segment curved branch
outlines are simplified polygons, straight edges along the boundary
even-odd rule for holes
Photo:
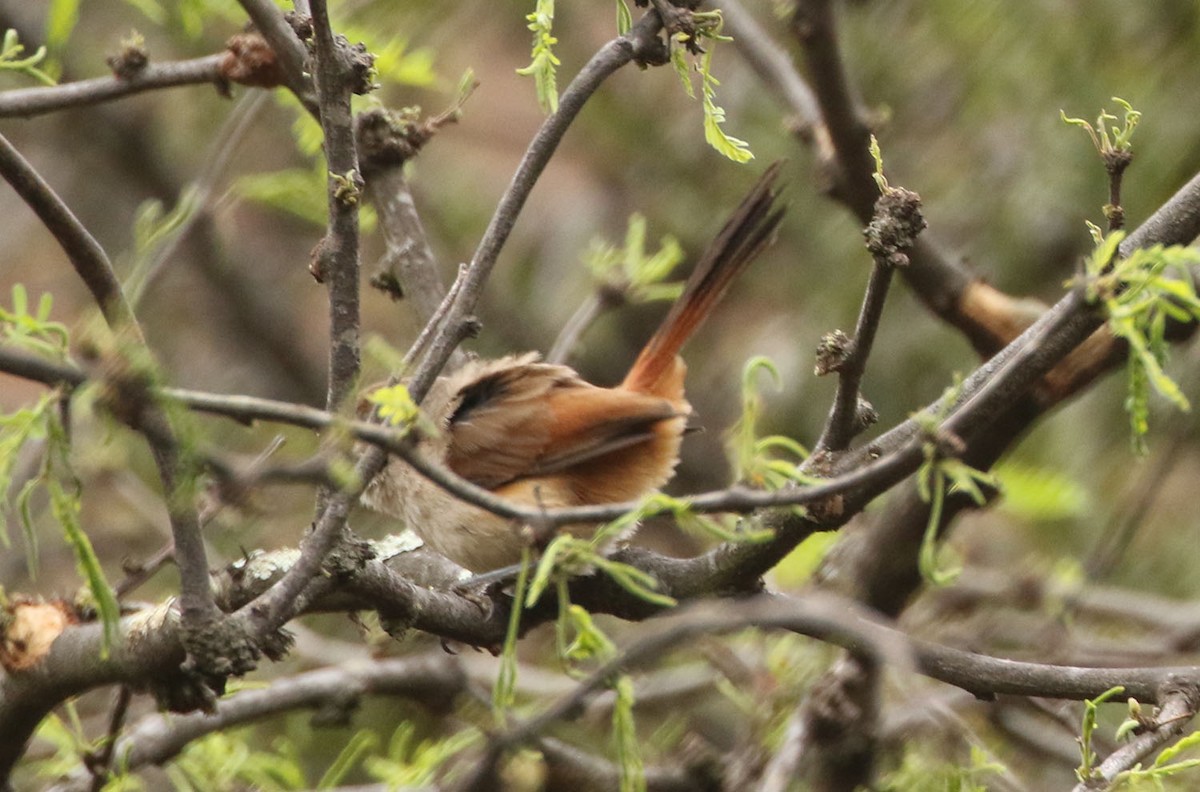
[[[661,44],[657,37],[662,25],[657,13],[646,13],[628,33],[609,42],[599,49],[569,84],[560,99],[558,109],[545,120],[528,147],[496,209],[471,260],[462,290],[441,323],[439,336],[453,336],[457,334],[456,326],[467,323],[502,250],[531,191],[570,126],[587,101],[607,78],[622,67],[635,60],[649,57],[649,53]],[[451,349],[438,350],[436,342],[414,375],[409,386],[414,398],[420,401],[449,357]]]
[[[67,255],[76,272],[89,290],[109,325],[115,330],[124,330],[132,334],[139,343],[144,345],[145,339],[105,251],[54,191],[4,136],[0,134],[0,172],[51,233]]]
[[[180,575],[181,605],[189,635],[189,648],[201,669],[207,671],[217,662],[211,652],[213,645],[208,634],[217,611],[208,586],[208,564],[195,507],[183,496],[188,474],[171,421],[158,405],[149,400],[137,405],[125,405],[132,414],[123,418],[147,438],[163,486]],[[107,256],[99,244],[52,189],[4,137],[0,135],[0,171],[52,233],[91,292],[108,324],[114,332],[134,341],[139,351],[146,350],[145,339]]]

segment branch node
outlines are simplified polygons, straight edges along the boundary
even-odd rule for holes
[[[381,170],[403,166],[408,160],[414,157],[443,126],[457,122],[461,113],[461,100],[442,113],[422,119],[420,107],[408,107],[397,111],[384,108],[374,108],[359,114],[356,120],[355,134],[360,166],[366,178]]]
[[[234,35],[227,41],[226,48],[218,67],[220,78],[225,83],[232,83],[261,88],[272,88],[286,85],[286,76],[274,50],[263,36],[255,30]],[[227,84],[222,93],[228,94]]]
[[[899,267],[907,266],[909,262],[908,252],[914,247],[917,235],[928,226],[920,210],[921,202],[918,193],[902,188],[888,188],[875,203],[874,217],[864,230],[867,248],[876,262],[884,266]]]
[[[149,54],[145,47],[145,41],[141,35],[134,31],[129,37],[122,40],[119,52],[106,58],[106,63],[118,79],[127,80],[132,80],[144,71],[149,64]]]
[[[824,376],[831,373],[840,371],[852,354],[853,342],[845,332],[838,328],[823,336],[817,346],[814,372],[816,376]]]

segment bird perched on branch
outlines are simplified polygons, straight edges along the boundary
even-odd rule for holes
[[[770,166],[734,212],[694,268],[680,296],[619,385],[605,388],[588,383],[569,367],[541,362],[537,352],[471,362],[435,381],[421,407],[438,431],[420,438],[418,451],[469,481],[511,501],[544,509],[632,501],[665,484],[674,473],[691,408],[683,393],[686,365],[678,354],[734,280],[772,240],[784,210],[774,207],[780,162]],[[516,563],[530,540],[520,524],[465,502],[397,459],[391,459],[361,497],[366,506],[402,520],[432,549],[473,572],[488,571]],[[595,525],[573,525],[564,529],[581,536],[591,535]]]

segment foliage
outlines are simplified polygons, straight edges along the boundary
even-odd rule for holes
[[[1006,768],[979,746],[971,745],[969,762],[964,764],[934,761],[916,748],[911,748],[905,752],[901,766],[885,775],[879,787],[881,792],[988,792],[990,788],[986,782],[989,777],[1005,774]]]
[[[94,609],[102,621],[105,653],[117,636],[119,607],[89,538],[78,521],[81,485],[70,464],[71,447],[64,416],[67,404],[62,394],[49,391],[32,406],[20,408],[9,414],[0,414],[0,544],[10,545],[5,518],[19,452],[30,442],[44,443],[35,472],[21,486],[13,500],[24,529],[27,563],[31,577],[38,570],[38,544],[31,507],[32,497],[40,487],[49,495],[52,512],[75,556],[77,569],[85,584],[87,610]],[[30,313],[25,288],[19,284],[13,287],[13,310],[0,309],[0,329],[8,342],[60,360],[66,360],[69,336],[65,326],[50,319],[52,300],[48,294],[43,295],[35,313]]]
[[[620,792],[644,792],[647,786],[641,754],[640,745],[633,717],[634,691],[632,679],[627,675],[620,675],[615,683],[616,703],[613,709],[613,738],[617,763],[620,770]]]
[[[1093,738],[1097,725],[1099,705],[1110,700],[1124,691],[1123,686],[1115,686],[1094,699],[1084,700],[1084,711],[1082,716],[1081,731],[1078,739],[1081,753],[1081,762],[1076,771],[1076,777],[1082,782],[1089,782],[1096,779],[1096,766],[1098,758],[1093,746]]]
[[[594,239],[584,255],[584,264],[599,283],[635,302],[667,301],[676,299],[682,291],[682,283],[665,282],[671,273],[684,259],[683,251],[676,239],[669,235],[662,237],[658,251],[651,253],[646,252],[646,217],[636,212],[630,216],[622,248],[617,248],[598,239]]]
[[[77,767],[81,757],[98,747],[95,743],[88,738],[73,701],[69,701],[64,708],[65,719],[57,713],[52,713],[40,723],[34,739],[49,745],[52,751],[31,763],[29,768],[38,778],[47,779],[61,777]]]
[[[998,484],[995,476],[975,469],[956,459],[939,457],[936,443],[925,443],[926,459],[917,474],[917,487],[921,498],[930,504],[930,513],[919,554],[918,564],[923,578],[934,585],[941,586],[951,584],[961,572],[961,567],[944,567],[939,563],[936,541],[947,493],[961,492],[967,495],[978,505],[982,505],[987,501],[981,486],[993,487]]]
[[[519,571],[514,590],[514,600],[509,616],[504,645],[501,652],[501,661],[492,693],[492,708],[498,725],[503,725],[507,711],[514,704],[517,678],[517,645],[520,635],[520,620],[529,590],[530,551],[527,547],[522,553]]]
[[[727,434],[726,446],[736,480],[752,487],[776,490],[792,484],[813,484],[818,480],[802,473],[798,464],[809,456],[807,450],[794,439],[781,435],[758,437],[757,427],[764,410],[764,403],[757,385],[759,371],[767,373],[778,389],[782,384],[778,369],[768,358],[758,356],[750,359],[743,368],[741,383],[742,399],[742,414]],[[780,452],[794,458],[795,462],[779,456]]]
[[[555,5],[554,0],[535,0],[535,10],[527,16],[529,30],[533,32],[533,45],[531,55],[531,64],[516,71],[520,75],[534,77],[538,101],[544,112],[553,113],[557,111],[559,98],[556,81],[556,70],[560,62],[553,52],[553,47],[558,41],[552,34]]]
[[[179,239],[201,208],[199,190],[193,185],[184,189],[174,207],[169,211],[165,210],[162,202],[156,199],[148,199],[139,207],[133,222],[133,249],[130,254],[133,260],[124,284],[125,291],[130,302],[135,306],[142,300],[153,267],[163,252]]]
[[[1060,111],[1060,118],[1065,123],[1082,128],[1089,136],[1098,153],[1105,155],[1117,152],[1129,152],[1132,147],[1132,135],[1141,117],[1141,113],[1133,108],[1129,103],[1118,97],[1113,97],[1113,101],[1118,103],[1124,111],[1123,127],[1111,126],[1111,137],[1108,122],[1120,120],[1102,108],[1097,118],[1096,123],[1092,124],[1083,119],[1066,116],[1065,111]]]
[[[447,761],[478,743],[483,735],[478,729],[466,728],[440,739],[420,739],[414,724],[406,722],[400,724],[393,733],[383,756],[369,756],[363,764],[372,777],[394,788],[420,787],[432,784]]]
[[[690,74],[693,68],[700,73],[705,140],[715,150],[734,162],[745,163],[754,157],[746,141],[728,135],[723,128],[726,118],[725,110],[716,104],[716,89],[721,83],[712,73],[712,62],[716,41],[732,41],[729,37],[721,35],[723,20],[720,10],[708,12],[697,12],[690,15],[696,28],[693,36],[680,31],[671,37],[671,61],[688,96],[696,98]],[[699,52],[698,61],[689,67],[688,58]]]
[[[1151,388],[1183,411],[1190,411],[1190,402],[1177,384],[1164,370],[1169,350],[1167,334],[1171,322],[1190,323],[1200,319],[1200,302],[1191,279],[1190,266],[1200,262],[1200,253],[1187,246],[1138,248],[1123,258],[1119,254],[1119,246],[1125,235],[1120,230],[1104,235],[1094,225],[1093,236],[1097,244],[1085,267],[1085,287],[1088,299],[1105,311],[1111,333],[1129,344],[1127,370],[1129,387],[1126,402],[1135,450],[1145,454],[1149,423],[1149,396]]]
[[[171,3],[160,0],[124,0],[150,22],[159,27],[164,27],[179,33],[186,40],[196,40],[213,26],[214,21],[228,24],[238,24],[242,18],[240,8],[235,0],[175,0]]]
[[[1118,774],[1113,780],[1112,790],[1163,790],[1168,788],[1189,789],[1194,788],[1195,774],[1186,772],[1200,769],[1200,758],[1179,758],[1184,752],[1193,751],[1200,745],[1200,732],[1193,732],[1161,751],[1150,766],[1144,767],[1139,763],[1133,767]],[[1176,782],[1168,787],[1167,782]],[[1186,777],[1180,777],[1186,773]]]
[[[233,792],[247,786],[267,792],[304,789],[307,785],[299,752],[293,742],[281,737],[262,749],[254,748],[247,729],[235,729],[224,732],[216,732],[189,743],[180,755],[166,768],[166,773],[179,792]]]
[[[52,85],[56,84],[54,77],[37,66],[46,60],[47,51],[45,46],[39,47],[32,55],[22,58],[25,49],[24,45],[20,43],[17,31],[13,29],[7,29],[0,44],[0,73],[5,71],[23,75],[34,79],[46,85]]]
[[[999,503],[999,509],[1028,521],[1053,521],[1082,516],[1088,511],[1092,496],[1082,483],[1059,470],[1010,459],[1003,462],[993,470],[994,477],[1003,484],[1003,497]]]
[[[398,428],[405,432],[415,426],[427,434],[436,435],[439,429],[426,418],[412,397],[407,386],[402,383],[375,389],[367,397],[367,401],[374,405],[381,419],[390,426]]]
[[[942,416],[923,414],[914,417],[925,433],[927,438],[922,447],[924,461],[916,474],[917,491],[922,500],[930,504],[929,515],[918,556],[918,565],[922,578],[934,586],[945,586],[955,581],[962,570],[958,565],[943,566],[939,561],[937,540],[942,522],[942,515],[947,495],[957,492],[967,495],[978,505],[983,505],[987,499],[982,487],[995,488],[1000,485],[996,476],[973,468],[958,459],[948,455],[944,446],[952,444],[954,439],[941,437],[938,424]],[[950,388],[939,402],[946,410],[956,399],[961,383]]]
[[[69,336],[66,326],[50,319],[53,306],[53,297],[47,292],[40,297],[36,311],[30,312],[27,292],[23,284],[14,284],[12,288],[12,309],[8,310],[0,306],[0,331],[5,341],[59,361],[67,360]]]

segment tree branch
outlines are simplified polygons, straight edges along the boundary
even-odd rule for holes
[[[215,635],[209,635],[217,610],[208,587],[208,566],[195,508],[182,497],[188,476],[171,423],[163,411],[150,400],[137,405],[121,405],[128,413],[121,417],[144,434],[149,444],[163,485],[181,579],[181,608],[187,629],[189,654],[201,672],[209,673],[222,664],[211,652]],[[105,252],[51,188],[4,138],[0,135],[0,171],[52,233],[91,292],[108,324],[119,337],[126,337],[135,343],[134,355],[146,351],[144,337]],[[141,385],[125,373],[135,391]],[[129,367],[123,362],[115,368],[123,370]]]
[[[324,710],[331,717],[348,717],[364,698],[374,696],[412,698],[434,707],[443,707],[465,689],[466,677],[459,662],[438,650],[420,656],[368,661],[356,661],[282,678],[263,688],[242,691],[221,700],[212,713],[194,713],[183,715],[151,715],[132,727],[117,743],[113,754],[116,764],[124,770],[133,770],[151,764],[160,765],[174,758],[191,742],[212,733],[300,709]],[[88,788],[90,773],[80,767],[63,783],[53,788],[62,792],[80,792]]]
[[[1088,792],[1098,788],[1094,781],[1099,780],[1104,782],[1104,789],[1110,789],[1121,774],[1141,764],[1143,760],[1172,743],[1187,731],[1200,703],[1200,694],[1194,685],[1182,685],[1160,698],[1161,706],[1147,725],[1144,731],[1136,736],[1128,743],[1110,754],[1095,770],[1094,780],[1082,781],[1074,787],[1073,792]]]
[[[654,62],[663,45],[657,36],[662,24],[656,13],[646,13],[627,34],[603,45],[574,78],[560,97],[558,109],[545,120],[528,147],[508,187],[502,196],[470,263],[462,290],[440,325],[439,336],[455,337],[461,334],[460,325],[468,324],[488,278],[527,198],[571,124],[588,100],[608,76],[632,61]],[[433,348],[414,374],[408,387],[418,401],[422,398],[449,357],[450,350],[433,354]]]
[[[4,136],[0,134],[0,172],[51,233],[67,255],[76,272],[89,290],[108,323],[114,330],[127,332],[140,344],[144,345],[145,339],[108,258],[103,249],[60,198]]]
[[[306,109],[316,117],[319,112],[311,77],[306,72],[307,51],[293,29],[285,19],[281,10],[270,0],[238,0],[258,31],[270,45],[277,57],[288,87]]]
[[[17,89],[0,92],[0,118],[27,118],[71,108],[93,105],[156,89],[210,83],[219,85],[226,79],[221,71],[228,54],[220,53],[189,60],[167,63],[149,63],[141,70],[127,77],[110,76],[77,81],[60,85]]]

